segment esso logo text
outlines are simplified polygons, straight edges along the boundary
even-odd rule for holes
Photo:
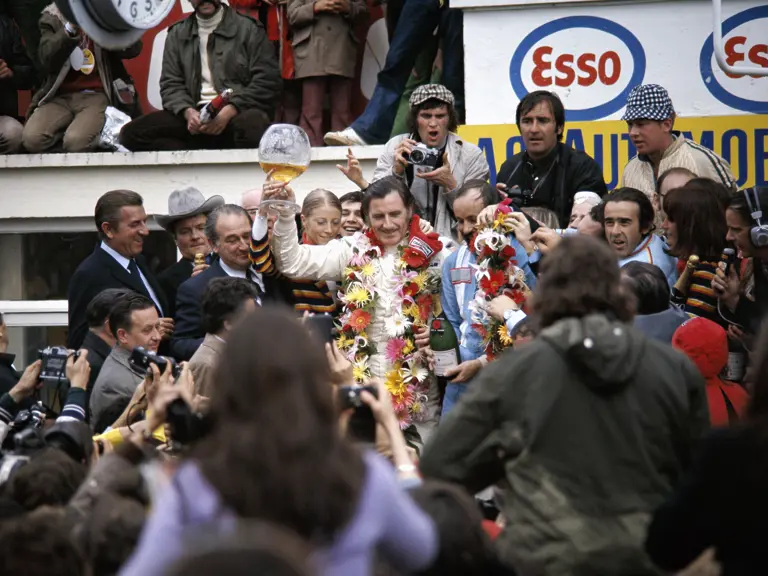
[[[714,55],[712,34],[702,48],[700,59],[700,68],[704,84],[713,96],[731,108],[757,114],[768,113],[768,76],[733,74],[724,72],[717,63]],[[768,70],[768,46],[765,32],[768,28],[768,4],[745,10],[723,21],[723,47],[726,63],[735,66]]]
[[[515,51],[510,63],[510,80],[517,97],[522,98],[531,91],[544,89],[557,92],[564,102],[567,121],[586,121],[603,119],[623,108],[630,90],[643,81],[646,65],[645,51],[639,41],[630,31],[613,21],[593,16],[573,16],[552,21],[537,28],[525,37]]]

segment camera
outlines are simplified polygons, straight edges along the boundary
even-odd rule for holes
[[[152,363],[156,365],[161,374],[164,373],[169,362],[171,365],[171,373],[175,380],[180,377],[182,369],[173,359],[160,356],[153,352],[148,351],[141,347],[137,347],[133,349],[129,358],[129,364],[138,371],[145,373],[149,371]]]
[[[376,423],[371,408],[363,402],[360,396],[364,390],[378,399],[378,392],[375,386],[363,386],[353,385],[351,386],[340,386],[338,392],[339,406],[342,411],[353,409],[353,412],[350,418],[347,429],[349,437],[355,441],[367,444],[375,444]]]
[[[533,196],[533,192],[530,190],[522,190],[519,186],[515,186],[507,190],[507,197],[511,200],[513,205],[519,210],[524,206],[527,206],[529,201]]]
[[[66,364],[68,359],[71,354],[67,348],[57,346],[49,347],[39,351],[39,357],[41,364],[39,379],[44,382],[63,382],[67,381],[66,374]],[[73,353],[76,360],[80,355],[80,350]]]
[[[428,147],[422,143],[418,143],[413,149],[410,154],[404,155],[407,162],[412,165],[417,166],[424,166],[434,168],[437,166],[440,156],[439,150]]]

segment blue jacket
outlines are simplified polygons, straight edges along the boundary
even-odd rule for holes
[[[447,318],[461,343],[460,348],[461,361],[463,362],[481,357],[484,353],[481,336],[471,327],[469,305],[475,296],[476,289],[475,270],[470,266],[477,263],[476,254],[470,253],[468,261],[469,275],[463,275],[470,280],[465,286],[463,302],[458,303],[456,290],[458,283],[454,284],[451,272],[456,266],[459,250],[452,253],[443,264],[442,275],[441,303]],[[532,290],[537,280],[530,268],[527,253],[520,243],[513,236],[509,236],[511,245],[515,249],[517,265],[524,271],[526,283]],[[462,321],[460,309],[464,309],[464,316],[467,320],[463,335],[461,329]]]

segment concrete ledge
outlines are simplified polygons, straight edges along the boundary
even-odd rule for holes
[[[207,151],[16,155],[0,156],[0,218],[64,218],[91,217],[98,196],[109,190],[123,188],[134,190],[143,195],[147,213],[166,213],[167,198],[172,190],[185,186],[195,186],[206,195],[220,194],[229,202],[238,202],[243,191],[258,187],[263,183],[265,175],[258,163],[258,150],[215,150]],[[355,190],[355,186],[336,168],[336,164],[345,164],[347,149],[342,147],[312,149],[312,166],[293,185],[300,202],[314,188],[327,188],[339,195]],[[359,158],[365,175],[370,178],[384,146],[354,147],[353,152]]]

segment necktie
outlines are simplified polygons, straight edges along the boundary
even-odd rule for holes
[[[253,285],[256,289],[258,297],[259,303],[260,304],[261,297],[263,297],[263,292],[260,285],[256,279],[255,275],[250,268],[246,272],[246,277]]]
[[[129,272],[134,276],[141,282],[141,278],[138,266],[134,258],[129,260],[128,268]]]

